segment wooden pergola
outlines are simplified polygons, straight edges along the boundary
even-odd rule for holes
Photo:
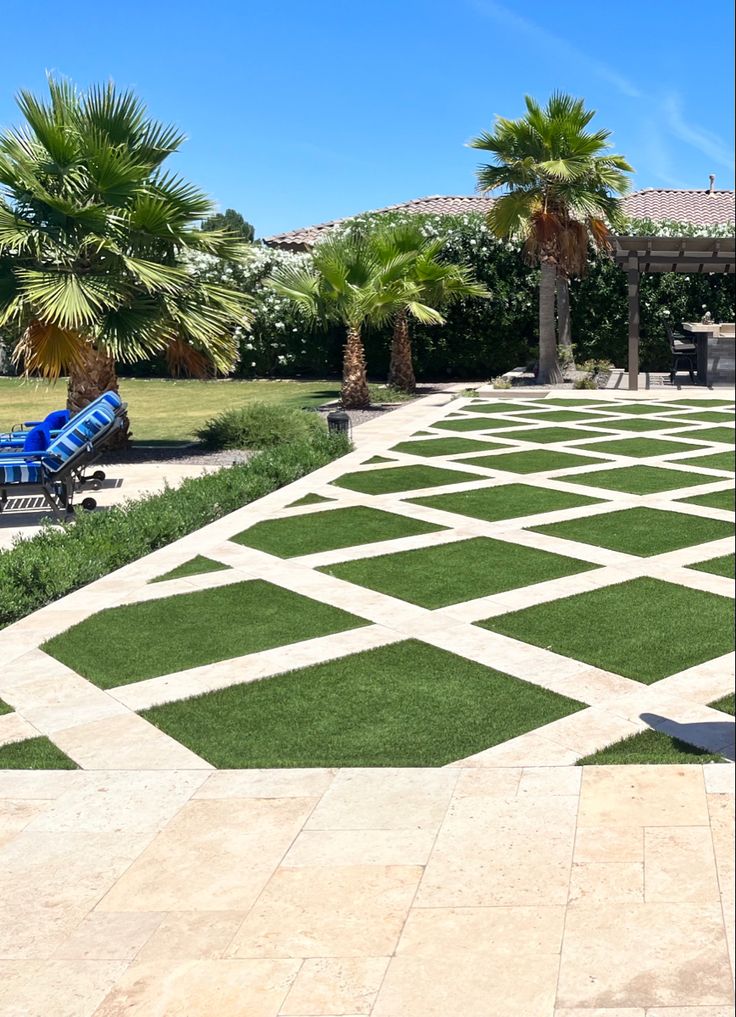
[[[614,257],[618,265],[626,271],[628,282],[628,386],[630,390],[638,390],[640,331],[640,310],[639,305],[640,277],[643,272],[716,273],[734,273],[735,247],[735,238],[691,237],[646,237],[622,236],[615,238]]]

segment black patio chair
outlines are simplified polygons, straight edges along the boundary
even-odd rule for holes
[[[681,370],[687,370],[691,383],[696,384],[695,372],[697,368],[697,346],[683,333],[674,331],[671,327],[667,325],[667,333],[671,354],[670,382],[674,384],[677,373]]]

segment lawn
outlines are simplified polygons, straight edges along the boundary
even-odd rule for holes
[[[628,737],[577,761],[577,765],[651,764],[696,764],[725,762],[723,757],[713,754],[659,731],[647,730]]]
[[[638,432],[642,432],[658,430],[669,430],[683,427],[686,422],[681,420],[678,421],[656,417],[638,416],[634,415],[624,419],[612,420],[609,422],[609,426],[617,430]]]
[[[523,474],[552,471],[562,469],[596,464],[602,461],[598,459],[559,451],[543,449],[509,452],[494,455],[475,457],[467,461],[475,465],[497,470]]]
[[[338,397],[340,386],[336,381],[254,381],[231,379],[213,381],[125,378],[120,381],[120,395],[128,403],[133,435],[137,441],[171,441],[192,440],[196,429],[211,417],[227,409],[241,406],[250,401],[276,402],[291,407],[319,406]],[[66,386],[63,380],[55,385],[15,378],[0,378],[0,433],[19,421],[42,418],[47,412],[65,405]]]
[[[598,470],[581,475],[567,476],[563,475],[556,479],[579,485],[640,495],[645,495],[672,490],[683,489],[702,484],[713,483],[715,478],[711,476],[645,465]]]
[[[198,555],[165,573],[150,580],[151,583],[160,582],[219,571],[228,570],[230,567],[220,562],[215,561],[204,556]]]
[[[442,766],[580,710],[583,704],[420,642],[408,640],[260,681],[238,685],[203,696],[150,708],[142,716],[217,767]]]
[[[78,769],[77,765],[47,738],[42,736],[0,746],[0,770],[7,769]]]
[[[647,684],[727,653],[733,649],[733,601],[729,598],[646,577],[636,579],[491,618],[476,624],[485,628]]]
[[[8,713],[13,712],[11,707],[4,702],[4,701],[0,699],[0,715]]]
[[[703,456],[699,455],[688,458],[679,459],[678,463],[692,466],[717,470],[734,472],[736,469],[736,458],[732,452],[721,452]]]
[[[570,494],[535,486],[511,483],[493,487],[479,488],[466,491],[426,496],[409,500],[421,505],[490,522],[600,503],[601,499]]]
[[[503,434],[503,438],[520,441],[543,444],[560,443],[570,443],[574,441],[582,441],[595,438],[604,438],[610,436],[610,428],[596,431],[587,430],[580,428],[575,429],[570,427],[558,426],[560,427],[540,427],[533,430],[518,430],[508,431]],[[597,451],[599,446],[595,445]]]
[[[722,698],[709,704],[711,708],[719,710],[732,716],[736,715],[736,695],[732,692]]]
[[[627,456],[637,458],[646,458],[669,455],[690,450],[697,451],[697,446],[669,440],[643,437],[618,439],[596,443],[594,447],[596,451],[619,456]]]
[[[681,430],[672,436],[678,438],[687,438],[708,443],[715,443],[734,444],[736,437],[736,430],[732,427],[727,427],[723,426],[703,429],[696,429]]]
[[[453,471],[428,465],[410,465],[405,466],[348,473],[332,481],[334,485],[361,493],[372,495],[378,495],[458,484],[487,479],[484,475],[462,471]]]
[[[725,490],[701,495],[692,496],[681,500],[686,503],[733,512],[735,508],[735,492],[733,488]],[[707,478],[712,482],[714,477]]]
[[[736,578],[736,557],[733,553],[718,557],[699,563],[687,566],[692,569],[732,579]]]
[[[408,441],[402,442],[389,450],[393,452],[401,452],[424,457],[446,456],[485,451],[507,447],[497,442],[490,442],[466,438],[439,437],[434,439]]]

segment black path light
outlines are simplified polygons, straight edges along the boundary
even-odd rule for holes
[[[335,434],[344,434],[350,440],[352,430],[351,421],[348,413],[343,408],[329,412],[327,415],[328,432]]]

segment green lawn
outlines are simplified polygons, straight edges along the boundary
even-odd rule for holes
[[[464,453],[481,452],[506,447],[497,442],[490,442],[465,438],[440,437],[430,440],[404,441],[393,447],[390,451],[407,453],[418,456],[428,457],[458,455]]]
[[[674,490],[714,482],[715,477],[700,474],[696,474],[653,466],[636,465],[628,467],[621,467],[600,470],[582,475],[562,476],[557,479],[571,483],[598,488],[641,495],[645,495],[663,491]]]
[[[619,403],[611,403],[609,408],[617,413],[622,413],[634,415],[663,414],[671,412],[673,408],[676,410],[677,406],[683,404],[658,402],[654,404],[634,402],[629,404]]]
[[[705,411],[700,413],[689,413],[687,416],[687,421],[692,421],[722,423],[733,422],[734,417],[733,410],[722,410]]]
[[[250,401],[278,402],[291,407],[317,406],[339,397],[340,384],[335,381],[253,381],[230,379],[213,381],[125,378],[120,383],[120,394],[128,404],[133,436],[137,440],[171,441],[193,439],[194,433],[207,419],[227,409],[243,406]],[[0,377],[0,432],[7,430],[18,421],[41,418],[50,411],[65,405],[66,386],[63,380],[54,386],[43,382]]]
[[[41,648],[102,688],[108,688],[369,624],[366,620],[258,579],[220,587],[107,609],[96,614],[46,642]]]
[[[679,399],[677,402],[678,405],[683,405],[695,407],[711,406],[727,406],[733,408],[734,404],[733,400],[711,399]]]
[[[696,570],[732,579],[736,578],[736,559],[733,553],[718,557],[696,564],[691,565],[686,567]]]
[[[496,521],[563,509],[579,507],[600,503],[601,499],[574,495],[540,487],[514,483],[459,492],[426,496],[408,500],[418,504],[487,521]]]
[[[720,509],[733,512],[735,508],[735,490],[732,488],[726,490],[689,497],[681,500],[685,503]],[[714,477],[707,478],[712,482]]]
[[[573,410],[551,410],[540,410],[524,411],[521,415],[530,419],[535,419],[541,422],[545,422],[549,421],[554,423],[565,422],[580,422],[585,421],[593,425],[598,420],[605,422],[605,426],[613,426],[611,421],[603,414],[598,414]]]
[[[584,708],[580,703],[412,639],[253,683],[238,685],[200,697],[155,707],[142,713],[145,718],[217,767],[442,766]]]
[[[495,617],[476,623],[485,628],[647,684],[727,653],[733,649],[733,603],[731,599],[646,577],[633,580]]]
[[[308,494],[285,506],[288,508],[303,507],[316,504],[327,503],[335,501],[337,499],[325,497],[317,494]]]
[[[736,469],[736,458],[732,452],[722,452],[704,456],[695,456],[688,458],[678,460],[678,463],[717,470],[734,472]]]
[[[643,438],[628,438],[612,440],[608,440],[595,444],[595,450],[602,453],[608,453],[619,456],[627,456],[637,458],[645,458],[685,452],[691,449],[696,451],[697,446],[669,440],[641,437]]]
[[[717,443],[734,444],[736,437],[736,430],[731,427],[714,427],[703,429],[691,429],[679,431],[672,437],[682,438],[686,437],[695,440],[707,443]]]
[[[528,404],[523,401],[516,401],[508,402],[475,402],[467,405],[464,409],[469,412],[486,414],[525,413],[528,405],[533,409],[538,409],[541,404]]]
[[[609,426],[618,430],[641,432],[682,428],[685,422],[656,417],[638,416],[631,416],[627,418],[609,421]]]
[[[377,495],[457,484],[486,479],[483,475],[469,472],[452,471],[427,465],[411,465],[405,466],[348,473],[330,482],[335,485],[364,494]]]
[[[46,737],[33,738],[0,746],[0,770],[9,769],[78,769],[77,765]]]
[[[188,577],[189,576],[220,571],[229,569],[230,567],[220,562],[215,561],[204,556],[198,555],[165,573],[150,580],[153,583]]]
[[[521,424],[519,420],[503,420],[472,416],[473,417],[459,417],[455,419],[443,419],[436,422],[433,426],[439,429],[457,431],[482,431],[491,430],[496,431],[507,428],[517,427]]]
[[[577,765],[654,764],[696,764],[725,762],[723,757],[713,754],[659,731],[647,730],[628,737],[592,754],[578,760]]]
[[[568,427],[553,427],[547,428],[541,427],[534,430],[516,430],[504,433],[503,438],[540,444],[563,443],[568,443],[596,438],[604,438],[610,433],[610,429],[597,431],[584,430],[580,428],[576,429]],[[594,448],[599,449],[598,444]]]
[[[306,555],[341,548],[433,532],[445,528],[396,514],[367,507],[355,506],[260,522],[232,538],[236,542],[284,558]]]
[[[680,548],[728,537],[734,533],[734,526],[728,522],[645,507],[615,510],[604,514],[533,527],[534,531],[561,538],[594,545],[629,554],[647,557],[675,550]]]
[[[732,716],[736,715],[736,696],[733,691],[720,699],[710,703],[710,707],[719,710]]]
[[[494,455],[475,457],[466,461],[475,465],[498,470],[523,474],[528,474],[595,464],[602,461],[597,459],[580,455],[543,449],[535,450],[510,452]]]
[[[394,553],[375,558],[359,559],[322,567],[321,571],[356,584],[432,609],[596,568],[591,564],[567,557],[484,537],[480,537],[435,546]]]
[[[13,712],[12,708],[2,700],[0,698],[0,715],[6,714],[12,712]]]

